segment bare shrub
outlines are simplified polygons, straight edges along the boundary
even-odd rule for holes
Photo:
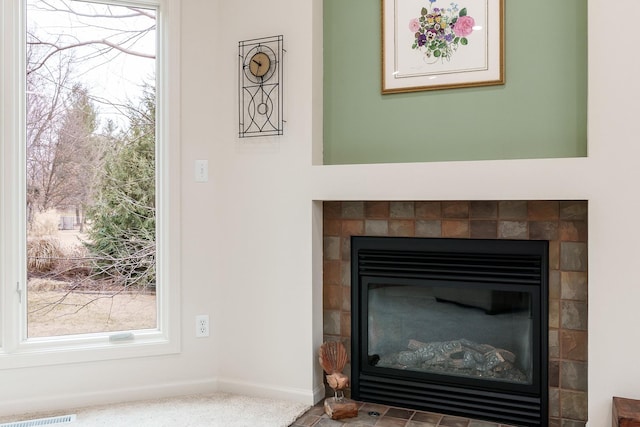
[[[35,237],[52,236],[57,234],[59,222],[59,215],[58,211],[54,209],[52,209],[35,214],[33,220],[30,225],[29,236]]]
[[[68,282],[48,279],[42,278],[33,278],[28,281],[28,288],[29,292],[49,292],[54,291],[67,290],[69,286]]]
[[[55,238],[49,237],[33,237],[28,239],[27,240],[27,267],[29,272],[34,272],[43,273],[48,272],[54,269],[58,262],[63,256],[59,241]]]
[[[62,246],[63,257],[58,262],[56,270],[57,275],[61,277],[72,277],[76,278],[81,277],[87,277],[91,275],[93,271],[93,261],[90,257],[89,251],[83,246]]]

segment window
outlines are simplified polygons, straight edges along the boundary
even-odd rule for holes
[[[4,98],[2,108],[2,185],[0,266],[2,274],[2,351],[7,356],[35,353],[49,352],[46,363],[55,363],[50,350],[59,350],[60,360],[70,361],[69,356],[88,360],[177,351],[178,325],[168,320],[176,316],[179,305],[178,257],[169,255],[178,249],[178,205],[169,201],[177,197],[178,164],[169,160],[178,158],[177,129],[179,115],[173,105],[171,115],[167,110],[168,100],[178,92],[177,62],[169,59],[177,53],[177,2],[158,0],[118,1],[14,0],[4,3],[0,22],[7,37],[2,56],[4,66],[0,73]],[[11,358],[18,366],[23,358]]]

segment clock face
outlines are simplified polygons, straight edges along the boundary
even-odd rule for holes
[[[252,74],[257,77],[264,77],[268,72],[271,66],[271,61],[269,57],[266,53],[262,52],[258,52],[251,57],[249,65],[249,69]]]
[[[263,84],[268,82],[275,73],[277,66],[276,56],[274,51],[269,46],[263,45],[258,45],[249,50],[244,57],[243,63],[244,73],[249,81],[258,84]]]

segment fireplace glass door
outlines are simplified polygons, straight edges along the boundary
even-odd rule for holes
[[[374,367],[519,384],[532,384],[533,365],[533,314],[531,310],[534,294],[525,288],[505,290],[463,283],[437,283],[421,284],[411,280],[381,280],[368,279],[368,303],[367,336],[369,366]]]

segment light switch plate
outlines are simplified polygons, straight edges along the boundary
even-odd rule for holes
[[[196,160],[195,163],[195,181],[198,182],[208,182],[208,160]]]

